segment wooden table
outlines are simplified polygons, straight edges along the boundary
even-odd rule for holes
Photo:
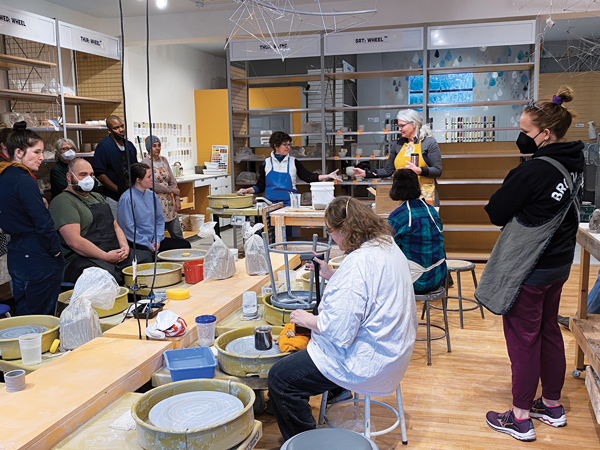
[[[169,300],[165,308],[173,311],[185,320],[188,326],[186,333],[182,336],[168,339],[172,344],[174,348],[187,348],[198,339],[195,327],[195,318],[200,315],[209,314],[215,315],[218,321],[223,320],[242,305],[242,297],[244,292],[252,290],[260,294],[263,286],[270,282],[269,275],[259,276],[249,276],[246,271],[244,260],[239,260],[236,264],[236,271],[232,277],[224,280],[217,280],[203,281],[189,288],[191,298],[184,300]],[[138,339],[138,324],[136,319],[129,319],[104,333],[105,337],[128,339]],[[271,261],[274,273],[284,269],[284,259],[282,254],[271,254]],[[289,259],[292,268],[296,267],[299,263],[299,257]],[[145,321],[141,321],[141,334],[145,337]],[[153,318],[149,323],[155,322]]]
[[[289,207],[285,207],[272,212],[270,213],[271,225],[275,227],[275,239],[278,243],[283,242],[283,237],[282,226],[288,226],[321,227],[325,227],[324,210],[315,210],[311,207],[302,207],[298,209],[292,209]]]
[[[96,338],[28,375],[26,379],[27,386],[25,390],[11,394],[0,388],[0,409],[2,416],[0,423],[0,449],[50,449],[77,428],[128,391],[134,391],[151,379],[152,374],[163,365],[163,352],[171,348],[173,343],[117,339]]]
[[[600,259],[600,234],[596,233],[590,232],[588,224],[580,224],[577,236],[577,242],[581,245],[580,270],[578,308],[578,316],[571,316],[570,324],[570,328],[576,341],[575,366],[577,370],[584,370],[584,355],[596,373],[600,375],[600,315],[594,314],[587,315],[587,301],[589,284],[590,254],[594,256],[596,259]]]

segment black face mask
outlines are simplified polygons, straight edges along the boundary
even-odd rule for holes
[[[522,154],[528,154],[533,153],[540,147],[535,143],[535,138],[544,131],[540,131],[536,136],[532,138],[523,132],[520,133],[516,141],[516,144]]]

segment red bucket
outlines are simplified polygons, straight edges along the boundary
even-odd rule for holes
[[[188,261],[183,264],[185,280],[187,284],[195,284],[203,280],[203,260],[195,260],[191,261]]]

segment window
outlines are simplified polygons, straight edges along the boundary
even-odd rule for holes
[[[464,103],[473,101],[473,73],[462,73],[458,74],[429,75],[429,103]],[[409,104],[423,104],[423,76],[411,76],[409,79]],[[431,111],[440,110],[472,109],[469,107],[460,108],[454,107],[452,108],[432,108]]]

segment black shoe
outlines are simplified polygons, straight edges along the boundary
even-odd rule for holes
[[[346,389],[338,388],[340,389],[335,389],[328,392],[327,404],[333,404],[345,400],[351,399],[353,396],[352,392]]]
[[[448,288],[450,288],[454,286],[454,282],[451,273],[448,273],[447,278],[448,276],[447,284],[448,282]]]
[[[570,331],[570,326],[569,317],[565,317],[560,315],[558,315],[557,319],[558,323],[566,329]]]

